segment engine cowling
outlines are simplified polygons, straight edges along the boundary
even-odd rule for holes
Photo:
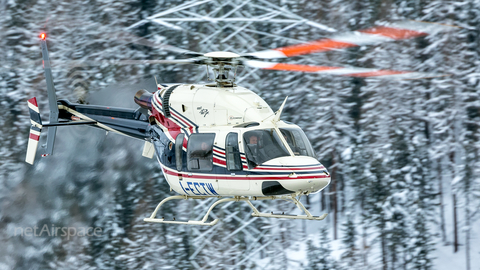
[[[153,94],[144,89],[142,89],[136,92],[134,99],[134,102],[144,109],[151,110],[152,106],[151,100],[152,101]]]

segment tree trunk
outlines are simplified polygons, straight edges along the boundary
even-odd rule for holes
[[[443,192],[443,183],[441,166],[441,162],[440,160],[437,164],[437,173],[439,186],[439,190],[440,210],[440,222],[442,241],[445,245],[447,241],[445,227],[445,216],[444,211]]]
[[[363,229],[362,237],[363,239],[363,262],[364,266],[367,266],[368,262],[367,257],[367,236],[366,229],[367,231],[365,224],[362,225]]]
[[[337,207],[342,214],[343,212],[344,214],[346,205],[345,200],[345,181],[343,177],[341,178],[337,177],[338,187],[338,191],[339,197],[338,195],[339,206],[341,207]]]
[[[336,171],[335,167],[332,171],[331,176],[331,195],[332,193],[331,199],[333,214],[333,226],[334,240],[337,240],[337,201],[336,182],[336,176]]]
[[[388,270],[387,260],[386,256],[386,244],[385,242],[383,229],[382,228],[381,236],[381,240],[382,254],[382,258],[383,270]]]
[[[325,201],[325,194],[326,190],[324,190],[326,189],[322,190],[320,194],[321,194],[320,203],[321,211],[325,211],[326,202]]]
[[[367,258],[367,248],[368,250],[367,241],[367,228],[365,224],[365,219],[366,218],[362,217],[362,233],[363,251],[363,262],[364,266],[367,266],[368,261]],[[363,204],[364,202],[362,198],[361,203],[361,208],[362,212],[364,209]]]
[[[395,247],[394,245],[393,250],[389,250],[391,251],[392,262],[391,260],[391,269],[396,269],[396,266],[395,268],[397,258],[396,257],[397,250],[396,249],[396,245]]]
[[[456,204],[456,196],[457,195],[453,194],[453,213],[454,231],[454,252],[455,254],[458,250],[458,242],[457,225],[457,221]]]
[[[469,202],[469,190],[466,190],[466,196],[465,215],[465,221],[466,225],[465,236],[465,241],[466,251],[465,249],[466,255],[466,270],[470,270],[471,269],[470,264],[470,245],[469,241],[470,235],[470,221]]]

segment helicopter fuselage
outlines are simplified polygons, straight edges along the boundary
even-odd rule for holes
[[[304,133],[298,126],[282,121],[273,121],[275,114],[265,101],[253,92],[243,87],[222,87],[203,85],[173,85],[165,86],[159,85],[158,90],[151,97],[149,112],[152,125],[152,142],[164,175],[170,186],[177,193],[192,196],[264,196],[300,193],[307,194],[317,192],[329,184],[331,178],[324,166],[318,162]]]

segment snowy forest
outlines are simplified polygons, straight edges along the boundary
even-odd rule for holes
[[[480,269],[480,1],[404,0],[200,0],[194,1],[166,0],[57,0],[0,0],[0,132],[0,269],[370,269]],[[142,142],[87,127],[59,127],[53,156],[41,158],[41,148],[34,166],[25,163],[29,126],[27,99],[37,97],[43,118],[48,118],[48,104],[39,37],[40,32],[46,32],[58,98],[83,103],[136,108],[133,97],[137,90],[150,87],[156,78],[160,83],[207,83],[205,67],[190,65],[127,64],[124,60],[182,59],[181,49],[205,53],[219,50],[243,53],[265,50],[325,38],[337,33],[368,28],[379,23],[416,20],[458,26],[457,30],[411,39],[302,56],[284,60],[289,63],[334,66],[344,66],[439,73],[447,76],[416,80],[369,79],[292,72],[260,70],[245,67],[238,71],[237,83],[259,94],[276,111],[288,95],[282,119],[299,125],[311,141],[319,161],[327,167],[332,177],[330,185],[321,192],[302,197],[302,201],[314,215],[329,214],[324,221],[302,221],[251,217],[251,209],[245,204],[231,202],[214,209],[213,216],[223,219],[213,227],[147,223],[143,221],[165,197],[173,195],[156,160],[142,157]],[[201,217],[213,201],[183,201],[167,204],[161,215],[187,220]],[[99,236],[18,235],[17,228],[44,227],[93,227],[103,229]],[[294,205],[275,200],[253,203],[264,211],[297,213]]]

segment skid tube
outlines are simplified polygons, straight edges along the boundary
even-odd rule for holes
[[[233,201],[245,201],[253,211],[252,216],[255,217],[282,218],[292,219],[323,220],[328,214],[324,214],[320,216],[313,216],[296,197],[295,193],[290,195],[276,196],[266,196],[262,197],[254,196],[250,197],[238,196],[231,198],[224,198],[218,200],[211,205],[202,219],[200,220],[176,221],[175,218],[172,220],[165,220],[165,218],[155,218],[161,206],[168,201],[182,199],[186,200],[191,199],[205,199],[214,197],[212,196],[193,196],[181,195],[171,196],[161,201],[149,218],[144,219],[145,222],[173,224],[194,225],[212,226],[218,223],[219,219],[216,219],[210,222],[206,222],[210,213],[214,207],[221,203]],[[281,214],[265,213],[259,212],[257,208],[250,201],[265,200],[274,200],[276,199],[281,199],[289,201],[295,204],[299,209],[305,213],[305,215],[289,215]],[[214,196],[218,198],[223,198],[220,196]]]

